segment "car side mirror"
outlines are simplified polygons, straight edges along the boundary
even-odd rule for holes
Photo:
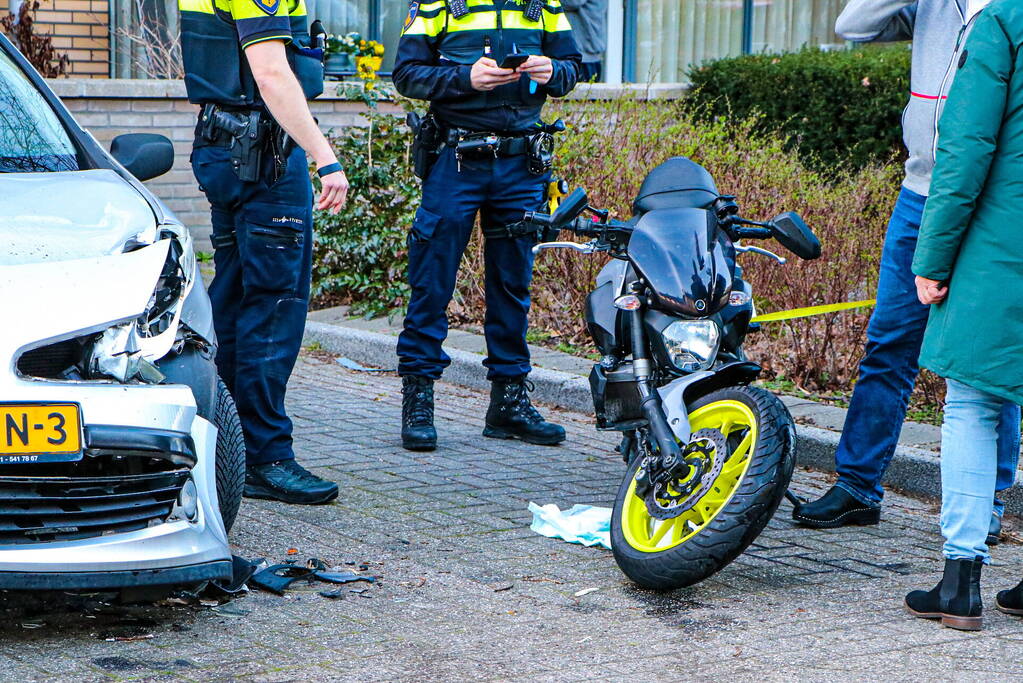
[[[581,188],[576,188],[573,192],[563,199],[551,217],[551,225],[555,227],[560,228],[566,225],[577,217],[585,210],[588,205],[588,197],[585,191]]]
[[[778,216],[771,221],[771,231],[776,240],[785,248],[800,258],[806,260],[812,260],[818,258],[821,254],[821,246],[818,239],[797,213],[793,212],[786,212]]]
[[[173,145],[169,139],[162,135],[145,133],[122,134],[113,139],[110,150],[113,157],[134,176],[142,182],[165,174],[172,168],[175,155]]]

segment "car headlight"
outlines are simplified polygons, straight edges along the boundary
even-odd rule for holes
[[[714,320],[692,320],[690,321],[676,321],[667,326],[662,333],[671,363],[680,370],[691,372],[708,369],[715,359],[720,341],[720,328]]]

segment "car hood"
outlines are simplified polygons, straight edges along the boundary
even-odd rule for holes
[[[151,207],[142,195],[112,170],[90,170],[77,172],[0,174],[0,265],[12,265],[88,258],[120,253],[125,243],[140,233],[152,233],[156,227],[156,218]]]

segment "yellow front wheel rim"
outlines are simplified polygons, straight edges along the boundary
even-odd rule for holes
[[[744,403],[736,400],[723,400],[713,402],[694,411],[689,416],[692,433],[707,428],[719,430],[729,443],[729,453],[720,473],[711,488],[690,510],[676,518],[665,520],[656,519],[649,514],[645,501],[635,494],[636,480],[634,475],[625,498],[621,513],[623,537],[633,549],[644,552],[659,552],[673,548],[689,540],[715,519],[737,490],[749,466],[757,440],[757,421],[754,411]]]

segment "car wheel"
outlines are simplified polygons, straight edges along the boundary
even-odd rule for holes
[[[245,478],[246,449],[240,421],[234,400],[223,381],[218,378],[218,385],[215,416],[215,423],[218,430],[216,449],[216,481],[219,506],[226,531],[230,532],[236,519],[241,503]]]

